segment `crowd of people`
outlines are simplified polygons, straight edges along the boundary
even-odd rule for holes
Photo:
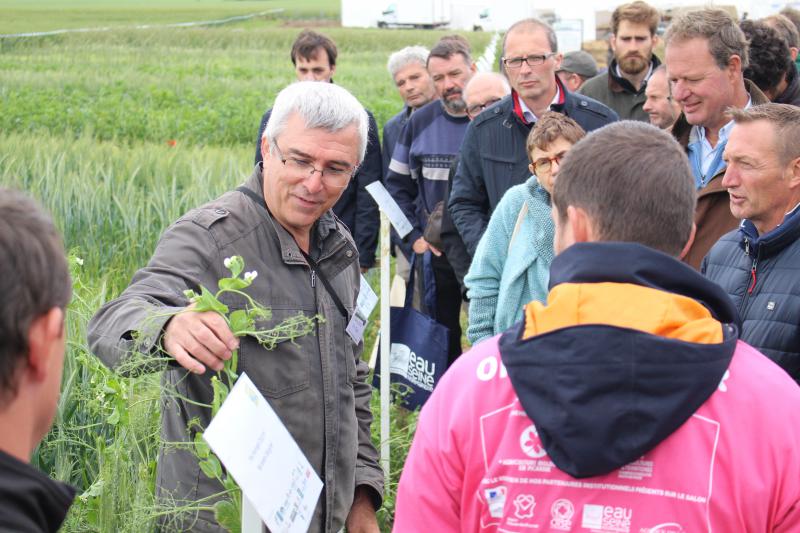
[[[424,406],[397,491],[395,531],[596,531],[601,532],[800,531],[800,106],[798,12],[790,9],[762,20],[735,20],[727,11],[709,7],[679,14],[665,30],[663,60],[655,55],[661,18],[657,9],[639,0],[617,7],[611,19],[610,62],[602,71],[588,52],[560,53],[554,29],[538,19],[520,20],[504,33],[499,73],[477,72],[468,41],[457,35],[444,36],[430,49],[413,45],[391,54],[386,67],[405,105],[383,127],[381,146],[375,117],[333,80],[339,50],[331,39],[315,31],[301,31],[289,53],[298,81],[282,90],[260,122],[253,173],[243,185],[187,213],[164,232],[151,259],[121,295],[101,307],[88,326],[89,348],[111,368],[120,369],[137,354],[166,354],[173,362],[163,367],[162,440],[155,496],[164,503],[215,502],[224,487],[202,473],[191,445],[198,427],[210,423],[211,375],[237,352],[239,365],[273,407],[324,483],[309,530],[375,532],[385,481],[371,437],[370,387],[356,308],[361,275],[376,264],[378,209],[365,187],[381,180],[413,226],[406,236],[391,236],[399,274],[408,278],[410,269],[430,265],[436,294],[411,301],[449,330],[448,370]],[[25,464],[52,421],[61,374],[70,283],[61,241],[47,214],[21,193],[3,189],[0,193],[0,292],[6,296],[0,308],[0,528],[18,531],[57,531],[75,492]],[[322,317],[311,334],[267,350],[250,337],[235,338],[224,318],[212,311],[196,311],[185,293],[227,278],[226,258],[236,255],[258,274],[248,291],[279,320],[301,313]],[[221,531],[209,507],[178,516],[163,515],[161,530]],[[460,317],[466,306],[471,349],[462,354]],[[246,297],[226,299],[229,310],[247,309]]]

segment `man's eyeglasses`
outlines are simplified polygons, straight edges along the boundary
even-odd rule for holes
[[[336,188],[341,188],[346,187],[353,175],[355,174],[357,167],[343,169],[335,168],[316,169],[310,161],[294,157],[284,157],[276,142],[272,144],[277,152],[280,160],[291,173],[299,176],[310,177],[316,172],[320,173],[321,180],[325,186]]]
[[[523,62],[532,67],[543,64],[546,60],[556,55],[555,53],[549,53],[547,54],[535,54],[522,57],[506,58],[502,58],[503,64],[508,68],[514,69],[522,67]]]
[[[467,113],[473,117],[478,115],[486,108],[499,101],[500,101],[500,98],[494,98],[482,103],[473,105],[467,108]]]
[[[542,173],[551,171],[553,163],[557,163],[560,165],[562,160],[568,151],[564,151],[559,153],[552,157],[546,157],[538,159],[532,163],[534,172],[537,176]]]

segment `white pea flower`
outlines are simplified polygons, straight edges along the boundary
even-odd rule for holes
[[[230,257],[229,257],[224,259],[224,266],[229,269],[230,269],[232,260],[234,258]]]
[[[247,281],[251,282],[258,276],[257,271],[253,271],[249,272],[244,273],[244,280]]]
[[[84,265],[84,261],[83,259],[79,257],[75,257],[75,263],[80,266],[82,266]]]

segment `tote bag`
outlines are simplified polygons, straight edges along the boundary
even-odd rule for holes
[[[448,329],[431,318],[412,307],[412,301],[416,270],[415,266],[416,256],[411,260],[411,271],[403,308],[391,306],[391,343],[390,382],[402,385],[399,397],[401,405],[410,410],[423,406],[446,369],[448,360]],[[425,299],[435,298],[435,285],[431,268],[423,268],[424,291]],[[383,358],[380,352],[372,386],[379,387],[379,379]],[[430,260],[428,259],[425,266],[430,267]]]

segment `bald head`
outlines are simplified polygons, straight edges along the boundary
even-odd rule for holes
[[[510,87],[505,77],[497,73],[491,72],[482,72],[474,75],[465,87],[463,95],[467,106],[467,112],[470,119],[474,119],[484,108],[501,99],[510,93]]]

